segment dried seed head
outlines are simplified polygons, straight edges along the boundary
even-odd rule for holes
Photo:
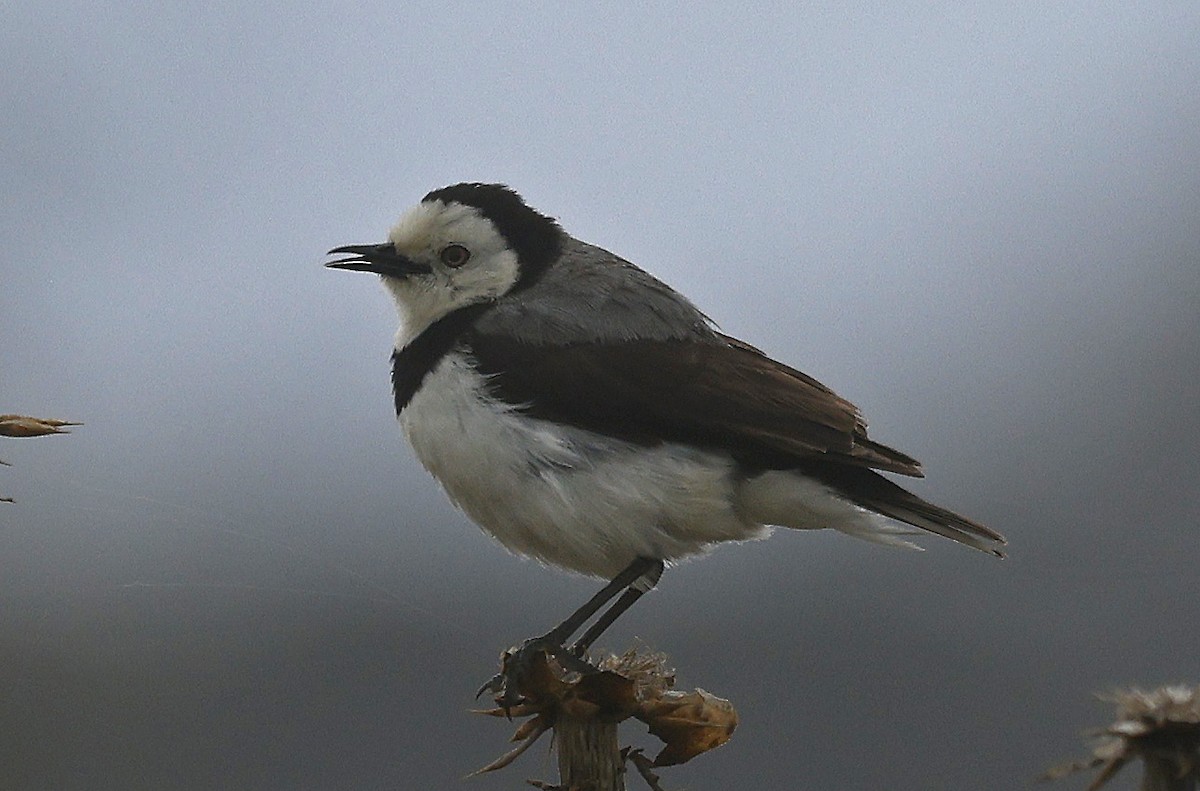
[[[1100,771],[1087,791],[1094,791],[1102,787],[1127,763],[1138,758],[1143,761],[1145,772],[1143,787],[1170,791],[1174,789],[1195,789],[1200,781],[1200,687],[1170,685],[1147,691],[1136,688],[1115,691],[1098,697],[1116,704],[1116,721],[1094,733],[1100,737],[1089,759],[1052,768],[1042,779],[1055,779],[1078,771],[1100,767]]]

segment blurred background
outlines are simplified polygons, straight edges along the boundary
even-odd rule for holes
[[[500,775],[459,780],[507,748],[508,726],[468,714],[475,688],[494,672],[499,650],[554,623],[599,585],[510,556],[455,511],[413,457],[395,425],[388,378],[394,308],[373,280],[324,271],[325,249],[381,240],[396,216],[432,188],[463,180],[506,181],[577,236],[631,259],[691,296],[721,327],[820,379],[863,408],[875,438],[921,458],[929,475],[914,490],[1006,533],[1011,556],[1002,562],[930,536],[924,554],[877,547],[839,535],[784,532],[677,567],[601,643],[620,651],[637,641],[671,655],[683,687],[699,686],[736,702],[743,722],[730,745],[664,775],[667,788],[792,787],[1013,789],[1080,749],[1080,730],[1109,720],[1091,693],[1119,685],[1198,680],[1197,546],[1200,515],[1200,6],[1190,2],[723,4],[611,4],[581,12],[558,4],[92,4],[10,3],[0,33],[0,411],[84,421],[70,436],[0,440],[0,495],[0,591],[0,787],[19,789],[509,789],[556,772],[542,744]],[[657,742],[630,724],[623,737],[655,750]]]

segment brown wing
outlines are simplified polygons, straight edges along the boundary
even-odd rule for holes
[[[921,477],[918,461],[867,438],[866,426],[856,407],[811,377],[775,361],[749,345],[721,335],[718,342],[636,340],[613,344],[533,345],[475,332],[466,341],[496,395],[537,417],[645,443],[676,441],[726,449],[741,461],[764,468],[786,468],[816,459]]]

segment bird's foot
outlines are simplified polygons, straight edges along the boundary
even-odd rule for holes
[[[582,658],[583,651],[573,646],[568,649],[548,635],[528,639],[520,645],[505,652],[501,660],[501,670],[478,690],[476,699],[488,691],[494,696],[497,704],[507,711],[526,700],[521,690],[535,668],[540,655],[555,659],[565,671],[585,674],[599,672],[598,668]]]

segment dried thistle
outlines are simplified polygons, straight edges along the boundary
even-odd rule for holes
[[[1101,767],[1087,791],[1099,790],[1133,759],[1141,759],[1144,767],[1141,791],[1195,791],[1200,785],[1200,687],[1173,685],[1149,691],[1133,688],[1098,696],[1117,705],[1116,722],[1092,733],[1100,738],[1089,759],[1052,768],[1041,779],[1052,780],[1080,771]]]
[[[27,437],[71,433],[61,427],[82,425],[82,423],[53,419],[44,419],[12,414],[0,415],[0,435],[15,437]]]
[[[472,775],[493,771],[507,766],[562,717],[613,723],[634,717],[649,725],[649,732],[664,741],[664,747],[652,762],[634,750],[641,761],[634,764],[652,788],[657,787],[657,776],[652,783],[647,773],[650,768],[683,763],[728,741],[737,725],[737,713],[729,702],[699,689],[689,693],[673,690],[674,670],[668,667],[666,655],[632,649],[619,656],[608,656],[597,662],[598,672],[585,674],[566,672],[554,659],[543,653],[534,663],[522,684],[523,703],[511,708],[499,707],[477,713],[500,717],[532,717],[519,726],[512,740],[519,742],[518,746]],[[623,754],[627,760],[632,753],[627,749]]]
[[[63,430],[63,426],[71,426],[82,425],[82,423],[53,419],[44,419],[12,414],[2,414],[0,418],[0,435],[14,437],[23,437],[42,436],[52,434],[65,434],[70,432]],[[14,502],[11,497],[0,497],[0,502]],[[0,465],[11,466],[8,462],[0,460]]]
[[[675,670],[668,666],[667,656],[663,653],[644,650],[634,647],[619,655],[608,655],[596,662],[600,670],[613,672],[631,681],[639,701],[656,698],[675,685]]]

